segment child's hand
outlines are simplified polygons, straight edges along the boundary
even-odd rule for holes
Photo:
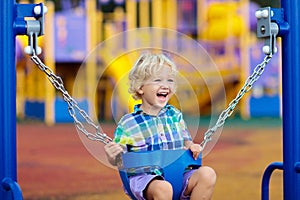
[[[194,143],[190,145],[189,148],[193,155],[193,158],[196,160],[201,152],[202,151],[202,147],[198,144],[194,144]]]
[[[104,146],[105,152],[109,162],[113,165],[114,165],[118,164],[116,162],[116,158],[119,154],[123,152],[123,147],[122,149],[121,145],[115,143],[115,142],[112,142],[108,143],[108,144]]]

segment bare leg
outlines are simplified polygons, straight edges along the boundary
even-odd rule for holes
[[[147,187],[145,191],[145,196],[147,200],[171,200],[172,198],[173,193],[172,186],[170,183],[164,180],[160,180],[156,179],[152,181],[151,181]]]
[[[214,170],[212,168],[204,166],[205,167],[201,167],[193,173],[194,174],[190,177],[188,185],[186,190],[184,194],[186,195],[190,194],[191,198],[189,199],[194,200],[210,200],[212,197],[213,192],[215,183],[216,181],[216,174]]]

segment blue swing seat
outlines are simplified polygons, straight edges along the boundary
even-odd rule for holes
[[[130,169],[134,169],[143,167],[147,167],[160,168],[162,171],[165,179],[172,184],[173,188],[173,200],[179,200],[181,193],[182,189],[183,175],[186,169],[190,167],[197,168],[201,166],[202,160],[201,156],[196,160],[194,160],[190,151],[188,150],[155,150],[157,151],[143,152],[129,152],[122,155],[123,168],[118,170],[123,184],[130,196],[134,200],[136,200],[130,189],[129,184],[129,176]]]

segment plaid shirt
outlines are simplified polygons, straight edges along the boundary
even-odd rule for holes
[[[159,113],[157,116],[152,116],[145,113],[140,109],[140,105],[136,105],[133,113],[124,115],[119,122],[115,132],[115,136],[114,141],[126,147],[127,151],[150,151],[162,149],[162,150],[173,149],[182,149],[184,146],[184,141],[188,140],[192,140],[187,128],[185,121],[183,120],[182,113],[174,107],[170,105],[166,105]]]

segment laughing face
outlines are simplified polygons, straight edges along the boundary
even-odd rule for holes
[[[176,82],[174,73],[172,73],[171,67],[167,65],[164,65],[160,70],[148,79],[147,79],[139,90],[138,93],[141,95],[142,101],[141,109],[146,113],[152,115],[157,115],[162,108],[166,105],[173,94],[174,94],[175,90]]]

